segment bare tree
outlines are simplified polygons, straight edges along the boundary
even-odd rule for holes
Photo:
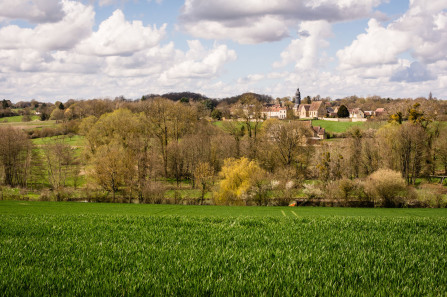
[[[30,173],[31,161],[32,145],[26,134],[20,130],[9,127],[0,127],[0,164],[3,175],[3,181],[6,185],[15,186],[26,186],[28,177]]]

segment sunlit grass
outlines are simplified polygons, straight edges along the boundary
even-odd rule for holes
[[[440,209],[359,209],[270,207],[226,207],[77,203],[0,202],[0,289],[3,296],[32,295],[178,295],[191,296],[214,295],[266,295],[289,296],[330,295],[402,296],[443,295],[447,290],[446,258],[447,238],[446,210]]]

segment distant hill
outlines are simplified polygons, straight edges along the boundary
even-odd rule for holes
[[[169,99],[173,101],[178,101],[182,99],[182,98],[186,98],[190,100],[196,101],[200,101],[209,100],[210,98],[201,94],[197,93],[189,92],[170,92],[172,93],[161,94],[163,95],[155,94],[151,94],[142,96],[142,99],[145,100],[150,99],[156,97],[163,97]]]
[[[237,102],[243,97],[249,95],[254,96],[259,102],[264,103],[271,103],[269,102],[273,101],[273,97],[269,95],[264,95],[255,93],[247,92],[249,93],[244,93],[236,96],[219,99],[219,103],[221,102],[225,102],[229,104],[233,104]]]

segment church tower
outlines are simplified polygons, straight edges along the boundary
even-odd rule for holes
[[[301,103],[301,95],[299,89],[300,88],[298,88],[295,95],[295,104],[296,104],[300,105]]]

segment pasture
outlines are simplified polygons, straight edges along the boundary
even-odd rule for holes
[[[356,126],[361,127],[366,123],[364,122],[337,122],[322,120],[312,120],[312,125],[315,126],[319,126],[323,128],[328,132],[342,133],[345,132],[351,128]]]
[[[267,207],[228,207],[161,205],[143,205],[0,201],[0,290],[4,296],[31,295],[177,295],[193,296],[214,295],[268,295],[287,296],[320,295],[350,295],[385,296],[444,295],[447,290],[446,256],[447,238],[447,213],[445,209],[382,209]]]

